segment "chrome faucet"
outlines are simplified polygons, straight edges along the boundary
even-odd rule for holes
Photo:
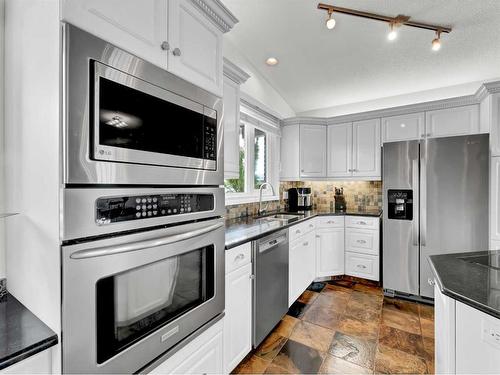
[[[269,182],[265,182],[260,186],[259,191],[259,207],[258,214],[259,216],[264,214],[266,211],[266,209],[262,209],[262,192],[263,188],[267,185],[271,187],[273,197],[275,194],[275,190],[272,184],[268,183]],[[267,209],[267,205],[266,203],[266,207]]]

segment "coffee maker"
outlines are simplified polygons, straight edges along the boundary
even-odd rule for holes
[[[297,211],[312,210],[312,199],[311,188],[300,187],[288,189],[288,202],[290,211]]]

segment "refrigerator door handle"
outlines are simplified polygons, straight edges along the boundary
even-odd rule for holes
[[[419,206],[419,170],[418,159],[414,159],[412,162],[412,182],[411,182],[414,194],[413,195],[413,207],[418,208]],[[418,217],[414,216],[412,223],[412,229],[413,245],[418,247]]]
[[[426,182],[427,177],[426,160],[425,158],[421,158],[420,167],[420,226],[420,242],[421,246],[426,246],[427,222],[427,199],[426,195],[427,181]]]

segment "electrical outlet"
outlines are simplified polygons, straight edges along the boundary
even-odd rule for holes
[[[483,341],[499,349],[500,349],[500,324],[499,324],[488,319],[483,319],[482,326],[482,337]]]
[[[289,192],[285,191],[283,193],[283,199],[288,199],[288,193]]]

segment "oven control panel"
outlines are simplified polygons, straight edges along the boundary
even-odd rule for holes
[[[99,198],[96,202],[96,221],[98,225],[157,217],[187,214],[196,212],[209,211],[214,210],[214,196],[210,194],[160,194],[156,195],[145,195]]]

